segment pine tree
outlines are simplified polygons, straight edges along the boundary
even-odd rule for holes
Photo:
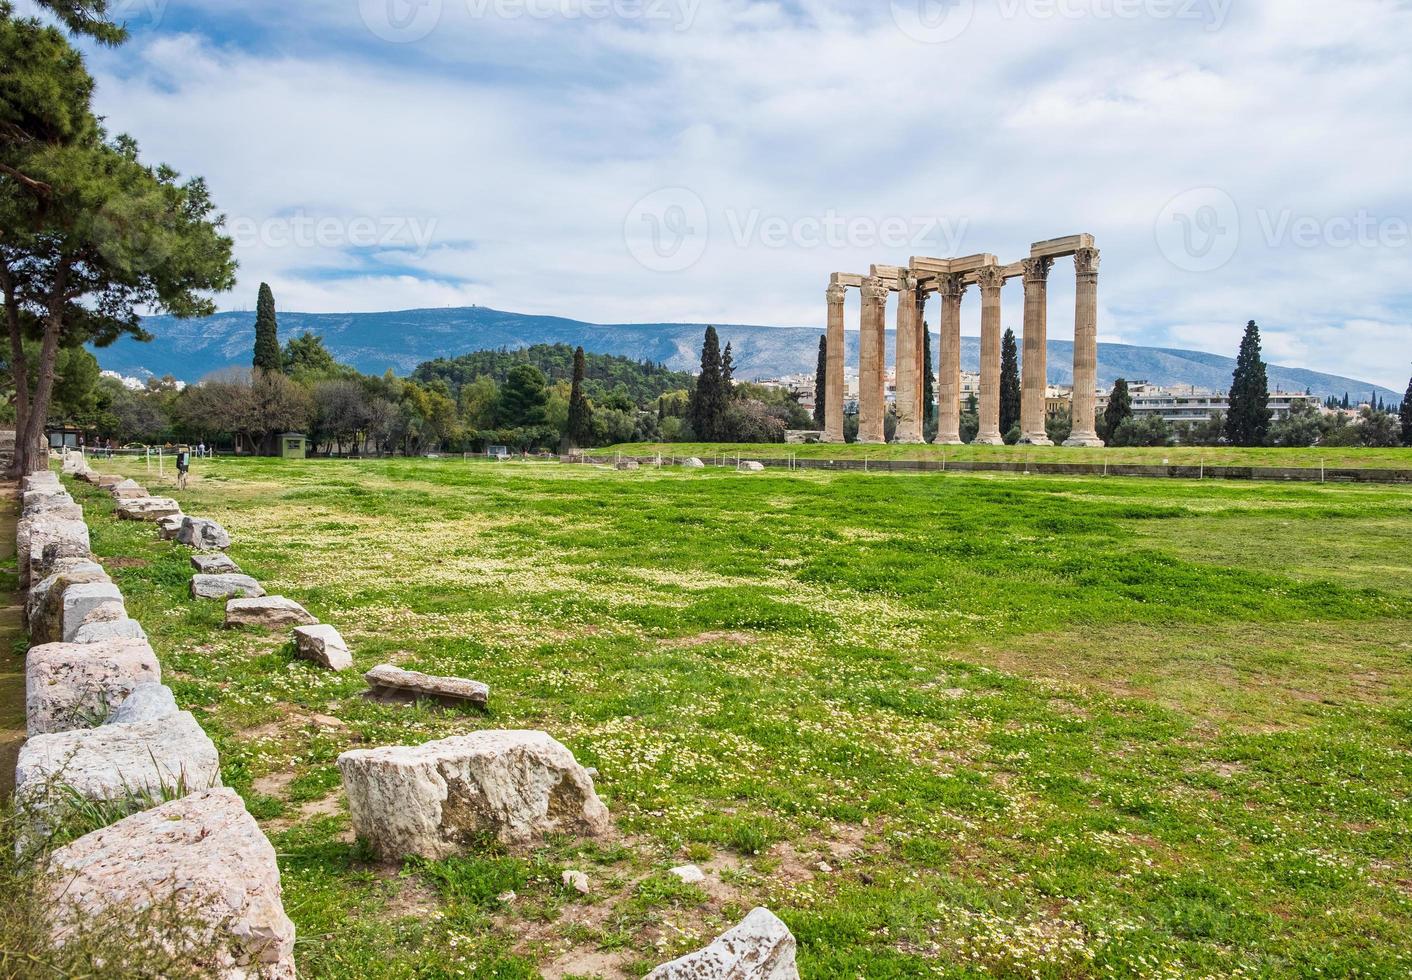
[[[1019,360],[1017,342],[1013,330],[1007,329],[1004,334],[1002,344],[1000,391],[1000,432],[1008,432],[1019,423],[1021,411],[1021,392],[1019,370]]]
[[[1412,380],[1410,380],[1400,409],[1401,434],[1403,445],[1412,448]]]
[[[1341,404],[1341,408],[1346,410],[1350,408],[1350,397],[1348,392],[1345,392]]]
[[[253,364],[255,368],[275,372],[281,372],[283,368],[283,361],[278,339],[278,331],[274,297],[268,284],[261,283],[258,293]]]
[[[935,390],[935,375],[933,371],[931,342],[929,326],[924,322],[922,328],[923,352],[923,393],[924,407],[923,418],[924,424],[935,422],[938,406]]]
[[[1262,359],[1258,325],[1252,320],[1248,324],[1240,347],[1230,393],[1226,425],[1226,435],[1229,442],[1239,446],[1259,446],[1265,443],[1271,420],[1266,367]]]
[[[572,379],[565,439],[568,448],[576,449],[587,445],[591,439],[592,428],[591,407],[583,391],[583,385],[586,367],[586,359],[583,347],[579,345],[574,354]]]
[[[721,359],[721,374],[722,388],[725,398],[729,399],[734,396],[733,377],[733,355],[731,343],[728,341]]]
[[[825,425],[826,407],[827,358],[827,335],[820,335],[816,367],[814,407],[813,417],[816,425],[821,428]]]
[[[722,361],[717,332],[713,326],[708,326],[705,333],[701,358],[701,370],[691,397],[689,408],[689,417],[697,438],[707,442],[718,441],[726,401],[722,371]]]
[[[1111,441],[1111,436],[1115,433],[1122,422],[1133,417],[1132,402],[1127,380],[1119,377],[1115,382],[1104,413],[1105,438]]]

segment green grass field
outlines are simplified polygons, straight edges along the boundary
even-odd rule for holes
[[[107,496],[79,484],[94,542],[151,637],[180,703],[194,711],[220,747],[225,773],[276,844],[303,977],[632,977],[707,940],[757,904],[769,905],[796,933],[804,977],[1406,976],[1412,968],[1412,489],[1026,477],[649,470],[447,461],[220,461],[200,463],[184,509],[220,520],[235,536],[232,556],[271,591],[295,598],[349,639],[358,669],[336,676],[294,659],[283,638],[222,631],[220,605],[187,599],[188,554],[145,525],[113,522]],[[618,837],[594,844],[561,839],[527,856],[487,848],[452,860],[375,866],[354,841],[333,759],[350,747],[423,741],[484,727],[544,728],[594,767]],[[360,672],[382,661],[490,683],[487,714],[365,701]],[[706,887],[681,885],[664,871],[691,860],[710,872]],[[566,867],[590,874],[588,898],[559,885]],[[118,465],[158,493],[168,482],[130,462]]]
[[[620,445],[592,451],[594,455],[650,456],[658,453],[680,459],[688,455],[706,459],[722,456],[749,459],[777,459],[792,456],[803,459],[844,459],[958,461],[1048,462],[1054,463],[1184,465],[1331,468],[1382,468],[1412,470],[1412,448],[1373,449],[1360,447],[1270,448],[1212,447],[1114,448],[1087,449],[1056,447],[1011,446],[865,445],[858,444],[834,445],[644,443]]]

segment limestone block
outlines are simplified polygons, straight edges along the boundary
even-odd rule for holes
[[[697,866],[693,864],[689,864],[670,869],[668,873],[676,877],[685,884],[697,884],[703,882],[706,876],[702,870]]]
[[[265,591],[254,578],[243,574],[197,574],[191,579],[189,590],[192,598],[203,599],[228,599],[240,597],[260,598],[266,595]]]
[[[42,842],[79,801],[110,802],[135,810],[144,809],[171,797],[220,785],[219,762],[215,746],[188,711],[157,720],[31,736],[21,749],[17,765],[15,799],[27,843]]]
[[[37,624],[37,620],[42,614],[51,591],[56,588],[63,589],[80,582],[107,582],[111,580],[101,565],[86,559],[64,559],[57,563],[59,567],[51,574],[33,585],[30,590],[26,603],[26,617],[31,626],[31,642],[36,643],[50,642],[44,635],[48,627]]]
[[[720,936],[706,948],[660,966],[647,975],[646,980],[798,980],[795,939],[781,920],[764,908],[756,908],[738,925]]]
[[[681,465],[685,468],[694,469],[704,468],[704,464],[703,461],[695,457],[688,457],[683,460]]]
[[[86,617],[84,623],[79,628],[70,642],[76,644],[88,644],[120,639],[134,639],[146,641],[148,637],[139,622],[124,615],[114,619],[95,619],[93,615]]]
[[[206,934],[194,937],[198,948],[212,947],[213,961],[194,964],[201,975],[231,980],[293,980],[295,928],[284,911],[276,853],[234,790],[219,788],[195,793],[126,818],[54,851],[48,866],[54,874],[55,937],[59,942],[76,925],[113,909],[140,908],[168,902],[207,923]]]
[[[61,642],[72,642],[79,629],[90,615],[105,607],[109,609],[105,615],[94,617],[94,621],[110,621],[124,617],[123,598],[117,586],[110,582],[77,583],[64,590],[57,602],[59,608],[57,617]]]
[[[94,485],[101,485],[102,475],[91,469],[89,469],[73,475],[75,479],[81,481]]]
[[[177,715],[179,711],[172,692],[166,685],[155,682],[144,682],[135,686],[126,698],[108,717],[103,725],[128,724],[159,720]]]
[[[45,470],[25,475],[21,481],[22,490],[27,491],[47,487],[60,487],[61,483],[57,474],[50,470]]]
[[[218,553],[198,554],[193,555],[190,560],[192,567],[198,572],[204,574],[241,574],[241,569],[234,561],[225,554],[217,552]]]
[[[247,597],[228,600],[226,607],[225,628],[246,626],[281,631],[298,626],[313,625],[319,621],[299,604],[282,596]]]
[[[46,561],[52,563],[64,558],[87,558],[91,550],[87,525],[82,520],[51,518],[45,515],[21,519],[17,525],[17,554],[21,576],[28,581],[37,581],[47,577]],[[51,559],[44,558],[44,547],[50,544],[61,546]]]
[[[221,525],[213,520],[188,516],[184,518],[176,538],[177,542],[203,551],[219,551],[228,548],[231,543],[230,535]]]
[[[181,528],[182,523],[185,519],[184,515],[178,514],[159,518],[156,522],[161,540],[175,540]]]
[[[92,557],[86,541],[73,538],[65,538],[54,541],[45,541],[39,551],[30,555],[29,568],[29,581],[46,577],[53,573],[55,569],[75,560],[87,560]]]
[[[630,471],[635,471],[640,469],[640,463],[635,460],[621,460],[616,465],[617,470]]]
[[[470,679],[434,676],[407,670],[388,664],[381,664],[364,675],[373,696],[394,699],[416,700],[425,698],[447,704],[472,703],[482,705],[488,702],[489,687],[484,683]]]
[[[149,497],[148,491],[133,479],[124,479],[107,487],[110,494],[116,499],[139,499]]]
[[[119,500],[115,511],[118,517],[123,519],[155,523],[163,517],[182,514],[180,506],[175,500],[168,498],[147,496]]]
[[[764,472],[766,468],[763,463],[756,461],[741,461],[739,465],[739,470],[746,472]]]
[[[27,730],[30,735],[59,732],[97,725],[120,705],[139,684],[161,681],[161,670],[151,646],[143,640],[122,639],[88,644],[50,643],[31,648],[26,657],[26,700]]]
[[[125,478],[118,474],[98,474],[93,482],[101,488],[110,488],[125,481]]]
[[[493,833],[504,845],[530,845],[552,832],[599,836],[612,830],[610,816],[594,790],[592,780],[566,747],[541,731],[483,731],[410,747],[385,747],[344,752],[338,760],[355,830],[381,858],[395,861],[412,854],[438,860],[460,852],[480,834]]]
[[[69,452],[66,452],[62,458],[61,468],[61,472],[67,475],[73,475],[90,469],[86,459],[82,454]]]
[[[302,658],[310,660],[332,670],[341,671],[352,666],[351,654],[344,640],[335,628],[325,623],[298,627],[293,630],[293,640],[297,651]]]

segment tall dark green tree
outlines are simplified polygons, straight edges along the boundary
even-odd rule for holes
[[[1122,422],[1133,417],[1132,402],[1128,384],[1126,379],[1120,378],[1115,381],[1104,414],[1105,437],[1110,436],[1117,431]]]
[[[580,346],[575,350],[571,389],[565,438],[568,448],[574,449],[586,446],[591,439],[592,427],[591,407],[583,390],[586,362],[584,348]]]
[[[501,417],[509,425],[516,427],[529,427],[543,424],[548,396],[547,381],[542,371],[530,364],[520,364],[511,369],[501,390],[499,408]]]
[[[259,288],[257,304],[253,366],[258,369],[274,372],[283,372],[283,359],[278,337],[277,319],[273,294],[268,284],[262,282]]]
[[[827,377],[827,335],[820,335],[816,366],[815,392],[813,417],[816,425],[822,428],[825,422],[826,403],[825,402]]]
[[[1403,446],[1412,447],[1412,380],[1410,380],[1400,408],[1401,435]]]
[[[1019,356],[1017,342],[1013,330],[1007,328],[1003,336],[1001,358],[1000,399],[1000,432],[1007,433],[1019,423],[1021,411],[1021,394]]]
[[[721,361],[721,368],[722,386],[726,399],[734,398],[734,387],[733,383],[734,361],[731,343],[729,341],[724,350]]]
[[[689,419],[696,436],[703,441],[718,441],[727,400],[722,371],[722,361],[718,335],[713,326],[708,326],[705,333],[701,358],[701,368],[689,403]]]
[[[938,403],[935,390],[935,374],[933,370],[931,339],[929,326],[923,321],[922,337],[923,345],[923,373],[924,424],[936,422]]]
[[[1253,320],[1248,323],[1241,343],[1229,397],[1229,408],[1226,419],[1226,435],[1229,442],[1239,446],[1259,446],[1265,443],[1272,417],[1270,408],[1266,366],[1261,357],[1261,343],[1257,324]]]

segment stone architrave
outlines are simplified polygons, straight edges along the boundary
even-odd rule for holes
[[[1047,281],[1054,259],[1049,257],[1023,259],[1025,293],[1021,415],[1021,444],[1052,446],[1046,430],[1047,348]]]
[[[920,331],[917,316],[917,303],[918,281],[911,273],[904,272],[899,281],[900,285],[896,324],[896,401],[897,423],[895,442],[906,444],[917,444],[923,442],[923,427],[921,415],[922,394],[918,386],[919,378],[918,363],[922,356]]]
[[[720,936],[707,947],[660,966],[648,974],[645,980],[800,980],[796,962],[796,941],[784,923],[765,908],[756,908],[736,926]]]
[[[1003,435],[1000,431],[1000,391],[1002,348],[1002,291],[1005,280],[1003,272],[998,267],[986,267],[976,273],[982,301],[980,381],[978,403],[978,433],[975,440],[977,444],[999,446],[1004,444]]]
[[[886,311],[889,289],[879,278],[869,276],[865,279],[862,288],[862,313],[861,317],[858,442],[865,444],[881,444],[885,442],[885,379],[884,375]]]
[[[545,733],[534,731],[482,731],[411,747],[386,747],[345,752],[338,759],[355,831],[382,859],[398,861],[413,854],[437,860],[463,852],[485,833],[510,846],[529,846],[550,834],[605,835],[611,830],[611,817],[594,790],[592,779],[567,748]]]
[[[935,442],[940,445],[961,445],[960,422],[961,361],[960,311],[966,285],[961,275],[946,275],[938,277],[938,293],[942,301],[941,326],[939,349],[938,428]]]
[[[1076,297],[1072,416],[1073,428],[1064,446],[1097,448],[1105,445],[1096,432],[1097,339],[1097,285],[1100,255],[1097,248],[1081,248],[1075,253]]]
[[[284,911],[276,853],[238,795],[230,789],[218,788],[194,793],[128,817],[54,851],[49,860],[52,883],[55,941],[61,943],[73,930],[103,914],[170,904],[206,926],[192,944],[213,961],[194,964],[199,974],[229,980],[294,980],[296,973],[294,957],[295,927]]]
[[[226,603],[225,628],[251,627],[280,631],[300,626],[317,624],[318,620],[295,601],[282,596],[266,596],[247,598],[233,598]]]
[[[50,643],[31,648],[26,657],[26,704],[27,730],[30,736],[90,727],[99,724],[141,684],[161,682],[161,670],[151,646],[144,640],[121,639],[97,643]]]
[[[831,284],[826,291],[827,308],[825,392],[815,397],[824,397],[825,413],[825,442],[843,443],[845,439],[844,427],[845,371],[846,358],[845,311],[846,288],[839,284]]]
[[[118,517],[122,519],[155,523],[162,518],[182,514],[178,501],[168,498],[146,496],[119,500],[115,510]]]
[[[339,633],[333,626],[326,624],[317,624],[297,627],[293,630],[292,636],[297,652],[302,658],[312,661],[335,671],[341,671],[352,666],[351,654],[347,645]]]

